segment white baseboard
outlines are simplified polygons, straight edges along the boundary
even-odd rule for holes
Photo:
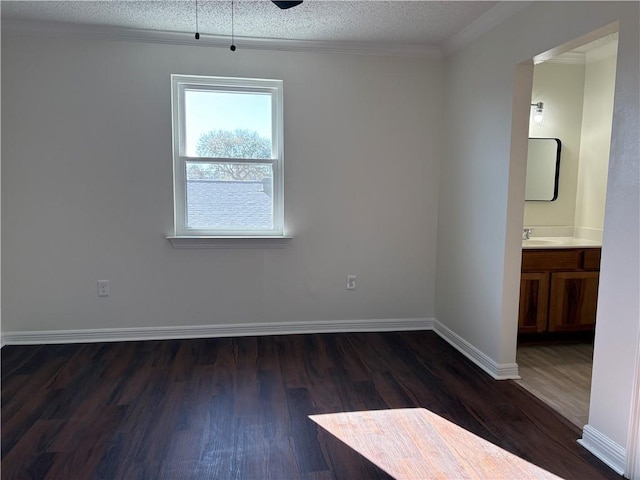
[[[495,379],[499,380],[510,379],[519,379],[517,364],[499,364],[448,328],[433,318],[414,318],[410,319],[369,319],[359,320],[264,323],[188,326],[89,329],[41,331],[3,332],[1,339],[3,345],[26,345],[105,342],[177,339],[299,334],[326,333],[407,331],[434,330],[442,338]]]
[[[627,453],[626,449],[612,440],[590,425],[586,425],[583,430],[582,438],[577,442],[620,475],[624,475],[625,471]]]
[[[288,323],[260,323],[224,325],[182,326],[158,327],[120,328],[68,330],[17,332],[4,332],[1,339],[8,345],[19,345],[129,341],[224,337],[273,335],[321,333],[405,331],[432,330],[434,320],[426,318],[416,318],[412,319],[378,319],[331,321],[319,321]]]
[[[505,364],[499,364],[485,354],[467,341],[434,318],[433,322],[434,330],[437,334],[469,359],[496,380],[519,379],[521,378],[518,373],[518,367],[517,363]]]

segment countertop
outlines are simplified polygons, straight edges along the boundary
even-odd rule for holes
[[[594,248],[601,247],[601,242],[579,238],[571,237],[532,237],[531,239],[522,241],[522,249],[551,249],[574,248]]]

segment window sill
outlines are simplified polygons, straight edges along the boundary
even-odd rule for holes
[[[182,249],[241,248],[257,248],[267,249],[284,248],[290,241],[293,238],[289,236],[166,236],[167,240],[172,244],[173,248]]]

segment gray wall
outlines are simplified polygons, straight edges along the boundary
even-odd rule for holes
[[[441,135],[441,61],[366,56],[238,50],[234,55],[226,49],[2,34],[2,248],[3,327],[6,332],[78,329],[336,320],[425,318],[433,315],[438,185]],[[276,78],[284,79],[286,224],[294,239],[283,249],[174,250],[164,236],[173,232],[170,73]],[[97,298],[96,280],[111,280],[111,297]],[[358,275],[357,291],[345,291],[346,274]]]

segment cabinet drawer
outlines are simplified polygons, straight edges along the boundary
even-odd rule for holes
[[[578,249],[568,249],[564,250],[523,250],[522,257],[522,272],[543,271],[553,271],[574,270],[582,268],[582,255],[583,251]]]
[[[597,248],[592,249],[588,249],[584,250],[584,259],[583,268],[586,270],[599,270],[600,268],[601,249]]]

